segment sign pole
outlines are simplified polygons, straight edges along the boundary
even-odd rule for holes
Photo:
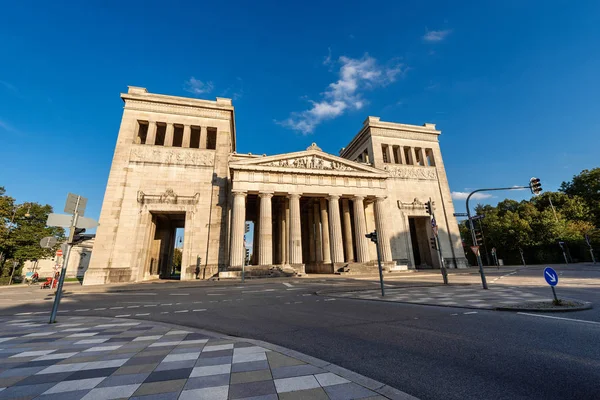
[[[438,234],[437,221],[435,218],[433,203],[430,197],[429,199],[431,214],[435,225],[434,227],[432,223],[432,231],[433,231],[440,262],[441,266],[441,272],[443,279],[444,284],[448,284],[448,280],[447,271],[445,265],[445,261],[442,253],[441,244]]]
[[[81,197],[78,196],[75,208],[75,210],[70,229],[69,237],[66,248],[66,253],[63,259],[63,263],[56,292],[50,319],[49,324],[55,323],[56,320],[56,316],[62,293],[62,290],[67,268],[69,258],[71,250],[78,218],[78,212],[79,202]]]
[[[558,300],[555,290],[554,286],[551,286],[552,291],[554,299],[554,300],[557,304],[559,300]]]
[[[524,254],[522,248],[519,248],[520,255],[522,260],[523,266],[526,267],[526,263],[524,258]]]

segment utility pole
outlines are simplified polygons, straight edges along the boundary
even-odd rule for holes
[[[432,231],[434,235],[433,245],[432,247],[437,250],[440,262],[440,269],[443,279],[444,284],[448,284],[448,278],[444,260],[441,247],[441,243],[439,239],[437,223],[435,217],[433,203],[430,197],[429,200],[425,205],[426,212],[432,217],[431,220]]]
[[[471,218],[469,206],[469,201],[472,195],[479,192],[490,191],[498,191],[511,190],[526,189],[528,188],[532,190],[532,193],[537,194],[542,191],[540,180],[537,178],[531,178],[530,185],[526,186],[519,186],[500,188],[494,188],[478,189],[471,192],[468,196],[466,200],[466,208],[468,220],[472,238],[472,242],[475,247],[477,243],[475,232],[475,229]],[[483,289],[488,289],[488,288],[479,251],[477,251],[476,255],[482,282]]]

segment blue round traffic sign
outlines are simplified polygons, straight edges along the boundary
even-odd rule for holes
[[[544,270],[544,277],[547,283],[551,286],[556,286],[558,282],[558,275],[555,270],[550,267],[546,267]]]

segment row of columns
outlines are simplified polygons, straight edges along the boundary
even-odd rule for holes
[[[148,129],[145,144],[156,145],[157,122],[155,121],[148,121]],[[166,126],[164,146],[169,147],[173,147],[174,130],[175,128],[173,123],[167,123]],[[191,141],[191,125],[183,125],[183,133],[182,148],[189,148]],[[206,148],[207,138],[207,126],[200,126],[200,144],[199,148]]]
[[[352,197],[354,208],[354,222],[356,249],[356,261],[354,255],[352,236],[351,218],[348,199],[342,199],[343,230],[340,215],[340,195],[328,196],[329,205],[327,209],[325,198],[318,199],[309,210],[309,229],[315,229],[309,236],[309,251],[315,262],[330,263],[359,262],[363,263],[371,261],[369,253],[364,207],[364,196],[356,196]],[[280,213],[280,235],[282,246],[277,250],[281,261],[293,265],[302,264],[302,247],[300,201],[300,194],[289,193],[289,207],[282,207]],[[258,239],[258,256],[257,260],[259,265],[273,265],[272,201],[273,193],[260,193],[260,209],[258,221],[258,238],[254,238],[255,244]],[[230,263],[231,267],[241,267],[244,262],[245,251],[243,238],[245,231],[246,199],[247,193],[243,191],[232,191],[234,196],[232,217]],[[377,197],[375,203],[375,217],[381,253],[383,262],[392,262],[392,257],[386,222],[384,197]]]
[[[406,146],[386,145],[382,149],[385,153],[388,163],[395,163],[395,160],[398,160],[398,163],[404,165],[415,165],[428,166],[428,156],[432,167],[435,165],[433,158],[433,153],[431,149],[421,148],[417,148]],[[405,149],[409,150],[405,154]]]

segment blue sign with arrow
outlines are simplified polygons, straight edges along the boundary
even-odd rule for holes
[[[553,287],[557,285],[558,281],[558,275],[555,270],[550,267],[546,267],[544,270],[544,277],[546,281],[549,285]]]

